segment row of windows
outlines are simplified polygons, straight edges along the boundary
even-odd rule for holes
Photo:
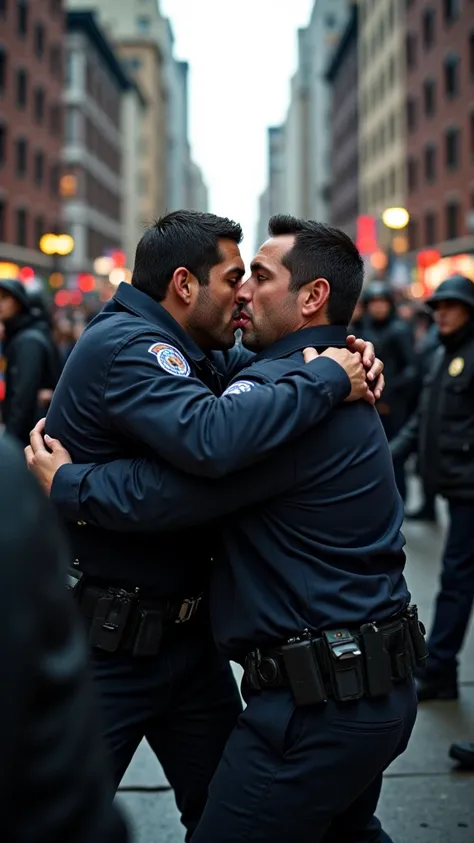
[[[7,213],[8,207],[6,202],[0,199],[0,242],[13,238],[15,245],[23,247],[38,248],[39,241],[46,231],[56,229],[55,225],[48,227],[43,215],[32,216],[26,209],[19,208],[14,211],[13,222],[14,229],[12,233],[7,232]]]
[[[437,146],[430,144],[425,147],[421,159],[412,156],[407,162],[408,188],[410,192],[416,191],[420,185],[422,171],[424,179],[427,183],[432,183],[436,180],[439,167]],[[461,144],[462,134],[460,128],[452,127],[445,131],[444,144],[444,167],[451,172],[459,167],[462,153]],[[470,155],[474,161],[474,112],[470,119]]]
[[[362,39],[360,57],[362,66],[365,67],[380,51],[384,44],[386,39],[394,30],[396,19],[398,0],[385,0],[386,14],[380,15],[378,27],[374,29],[370,38]],[[360,4],[360,13],[362,24],[369,17],[369,2],[364,3]]]
[[[375,110],[384,99],[386,94],[393,88],[397,80],[398,69],[395,56],[391,56],[389,59],[385,68],[381,68],[377,75],[373,85],[363,92],[361,100],[361,110],[363,116],[369,114],[371,110]]]
[[[461,0],[441,0],[442,6],[442,10],[441,8],[444,23],[449,25],[456,21],[459,17],[461,6]],[[405,4],[407,9],[413,8],[417,0],[406,0]]]
[[[396,167],[392,167],[387,174],[382,176],[373,182],[372,185],[365,190],[363,196],[362,207],[365,211],[370,207],[379,203],[391,200],[397,193],[399,187]]]
[[[30,22],[30,14],[32,6],[35,0],[0,0],[0,19],[5,20],[9,14],[15,15],[16,25],[16,33],[21,38],[25,38],[29,33],[31,29]],[[62,0],[50,0],[49,5],[49,14],[53,17],[62,12]],[[36,40],[36,25],[34,29]]]
[[[423,110],[424,116],[429,118],[435,115],[437,107],[438,94],[436,80],[432,79],[428,79],[423,82],[421,101],[421,105]],[[459,90],[459,60],[450,59],[444,69],[444,84],[446,95],[450,97],[456,96]],[[420,102],[418,98],[414,96],[408,96],[406,106],[407,127],[410,133],[416,130],[418,123]]]
[[[372,160],[385,152],[386,146],[391,144],[396,137],[398,130],[398,121],[396,113],[392,113],[389,117],[386,123],[381,123],[367,140],[362,144],[361,151],[362,164]]]
[[[409,226],[409,239],[410,249],[418,249],[424,247],[431,247],[441,241],[446,240],[452,240],[462,235],[462,220],[460,203],[456,200],[449,200],[445,205],[444,209],[440,212],[432,210],[427,212],[422,220],[411,218]]]
[[[26,108],[28,103],[30,88],[30,73],[24,68],[19,68],[12,72],[9,66],[9,58],[5,49],[0,46],[0,96],[5,93],[9,80],[9,73],[14,72],[14,84],[15,100],[17,108],[22,109]],[[60,69],[61,55],[60,46],[55,49],[55,64],[56,70],[52,71],[56,76]],[[59,61],[59,67],[56,65]]]
[[[443,69],[444,84],[446,96],[451,97],[456,96],[459,92],[461,80],[461,64],[459,55],[456,53],[452,53],[444,58]],[[418,43],[417,38],[419,37],[414,33],[408,33],[406,40],[406,55],[407,67],[410,69],[416,68],[417,64],[418,51],[417,47]],[[468,62],[468,74],[471,79],[474,79],[474,30],[467,34],[468,42],[468,53],[469,57]]]
[[[30,142],[25,138],[19,138],[14,141],[13,148],[13,164],[14,172],[17,178],[23,178],[31,177],[37,187],[43,187],[45,183],[47,170],[47,160],[45,154],[40,150],[32,152],[30,148]],[[50,194],[55,197],[59,195],[59,186],[60,170],[59,165],[55,164],[49,168],[49,186]],[[4,125],[0,125],[0,167],[4,166],[7,161],[7,148],[8,130]]]

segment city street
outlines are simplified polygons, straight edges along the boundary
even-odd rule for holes
[[[474,624],[471,629],[462,657],[461,680],[461,696],[458,702],[425,703],[420,709],[416,726],[408,751],[387,771],[379,814],[386,830],[396,843],[471,843],[474,839],[474,775],[456,772],[448,756],[448,748],[452,740],[474,738]],[[166,779],[145,743],[140,748],[125,778],[118,798],[130,819],[135,835],[135,843],[181,843],[184,837],[175,806],[172,792],[166,789]],[[429,626],[439,571],[439,562],[445,528],[445,512],[440,503],[441,526],[433,527],[416,523],[405,523],[408,562],[407,576],[413,599],[418,604],[421,617]],[[416,488],[412,487],[412,494],[416,497]]]

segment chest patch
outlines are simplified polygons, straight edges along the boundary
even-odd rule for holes
[[[227,395],[238,394],[242,394],[251,391],[257,384],[252,381],[241,380],[243,381],[238,381],[232,384],[224,391],[223,396]]]
[[[451,362],[448,370],[450,376],[455,377],[459,376],[463,372],[465,363],[463,357],[455,357]]]
[[[160,367],[168,373],[177,376],[187,377],[190,373],[190,367],[187,361],[180,351],[173,346],[162,343],[157,343],[149,347],[148,352],[154,355]]]

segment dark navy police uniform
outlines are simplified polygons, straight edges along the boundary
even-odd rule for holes
[[[213,482],[182,475],[153,461],[119,461],[103,466],[64,466],[58,473],[52,495],[67,501],[61,505],[69,518],[75,514],[109,529],[123,522],[124,500],[128,500],[131,530],[175,529],[180,524],[205,522],[212,515],[221,517],[224,552],[218,555],[212,573],[211,610],[214,634],[221,653],[247,666],[243,690],[247,706],[229,740],[210,789],[209,801],[193,841],[231,843],[242,841],[284,843],[364,843],[388,840],[374,816],[385,767],[406,747],[415,720],[416,702],[410,666],[404,661],[405,623],[399,620],[409,601],[404,570],[403,506],[395,484],[392,460],[376,409],[362,402],[339,405],[329,417],[288,446],[279,447],[263,464]],[[389,690],[377,696],[366,693],[342,702],[329,692],[325,703],[296,706],[287,681],[254,685],[255,653],[279,654],[282,643],[306,633],[320,652],[321,632],[333,629],[359,630],[364,623],[373,629],[388,629],[383,645],[389,653]],[[240,372],[233,388],[239,393],[247,383],[245,396],[257,395],[300,362],[303,347],[345,346],[344,328],[309,328],[285,337],[257,357],[252,366]],[[322,675],[327,691],[331,672]]]
[[[178,522],[173,532],[138,536],[126,530],[95,528],[77,515],[69,527],[75,563],[83,576],[76,590],[81,611],[86,619],[93,652],[94,673],[102,698],[106,735],[111,746],[117,785],[144,735],[156,753],[173,788],[189,838],[203,810],[209,784],[229,734],[242,707],[227,659],[215,649],[209,628],[206,591],[217,531],[200,525],[186,530]],[[306,366],[296,365],[276,383],[263,387],[258,394],[244,383],[218,399],[229,379],[248,358],[244,350],[205,356],[160,305],[130,286],[122,285],[112,300],[86,330],[68,360],[47,417],[46,431],[63,442],[76,462],[108,463],[119,458],[134,458],[140,466],[146,457],[161,457],[163,469],[173,471],[172,466],[197,475],[218,476],[252,463],[286,440],[295,437],[324,417],[351,389],[343,368],[326,358]],[[55,486],[55,496],[61,498],[60,476]]]

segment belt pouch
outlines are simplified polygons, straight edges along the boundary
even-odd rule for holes
[[[424,625],[419,621],[417,607],[414,605],[410,605],[407,610],[405,617],[409,637],[410,637],[416,664],[417,667],[423,667],[428,655],[428,650],[425,638],[426,631]]]
[[[341,702],[360,699],[364,694],[364,680],[362,658],[362,654],[356,641],[346,628],[337,630],[322,632],[329,652],[328,657],[334,696],[337,701]]]
[[[365,664],[367,691],[369,697],[374,698],[386,696],[392,691],[393,685],[391,675],[391,664],[390,657],[384,645],[383,635],[374,624],[369,623],[362,626],[360,631],[363,647],[363,652]]]
[[[111,592],[102,594],[97,601],[89,634],[89,639],[91,646],[113,653],[118,650],[122,641],[133,603],[132,598],[127,596],[119,596]]]
[[[288,644],[281,646],[281,654],[296,706],[306,706],[326,702],[327,698],[323,681],[312,642],[310,639]]]
[[[132,651],[134,656],[156,656],[159,652],[163,631],[163,611],[149,608],[139,607],[137,612],[138,618],[138,623],[134,639]]]

